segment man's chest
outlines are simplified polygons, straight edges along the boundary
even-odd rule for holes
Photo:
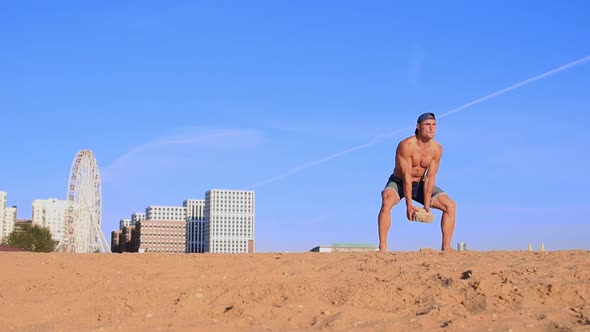
[[[418,167],[425,168],[429,167],[434,157],[434,150],[432,149],[427,148],[424,148],[420,149],[413,150],[411,155],[412,165],[414,167]]]

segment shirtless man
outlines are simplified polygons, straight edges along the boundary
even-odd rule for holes
[[[419,208],[414,206],[412,200],[416,201],[424,205],[424,209],[430,212],[431,207],[443,211],[441,222],[442,240],[441,250],[452,250],[451,241],[455,226],[456,204],[444,191],[434,185],[442,154],[442,146],[434,140],[436,129],[436,119],[434,113],[424,113],[418,117],[415,135],[402,140],[397,147],[394,170],[382,192],[382,203],[378,218],[379,238],[379,252],[387,252],[387,236],[391,223],[391,210],[404,196],[407,210],[406,215],[408,220],[412,220],[412,215]]]

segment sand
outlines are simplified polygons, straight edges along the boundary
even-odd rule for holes
[[[590,331],[590,251],[521,252],[509,251],[477,252],[443,252],[424,250],[418,252],[362,253],[267,253],[245,254],[70,254],[0,253],[0,326],[2,331],[315,331],[440,331]]]

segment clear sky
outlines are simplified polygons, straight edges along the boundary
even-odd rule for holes
[[[413,133],[417,116],[425,111],[441,115],[499,90],[580,59],[579,63],[438,119],[437,138],[444,150],[437,182],[458,204],[457,226],[453,242],[465,241],[471,250],[526,250],[529,243],[551,250],[590,248],[589,169],[587,115],[590,110],[590,3],[586,1],[203,1],[0,1],[0,190],[8,192],[8,205],[18,205],[18,218],[30,218],[33,199],[65,198],[71,162],[80,149],[91,149],[97,158],[102,178],[103,228],[108,239],[120,220],[151,205],[181,205],[184,199],[202,199],[209,189],[247,189],[256,191],[256,251],[306,251],[317,245],[344,242],[377,244],[377,218],[381,191],[392,170],[397,142]],[[407,222],[403,203],[393,209],[390,250],[413,250],[440,247],[439,211],[436,222],[429,225]]]

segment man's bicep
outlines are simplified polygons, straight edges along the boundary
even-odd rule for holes
[[[403,142],[398,145],[398,147],[396,153],[396,162],[400,167],[404,173],[410,170],[411,168],[411,155],[408,150],[408,149],[404,143]]]
[[[431,163],[431,164],[428,170],[428,176],[430,177],[434,177],[438,173],[440,162],[439,164],[439,160],[434,159]]]
[[[430,177],[430,175],[434,176],[438,173],[440,162],[442,155],[442,149],[439,149],[435,155],[433,159],[429,168],[428,174]]]

